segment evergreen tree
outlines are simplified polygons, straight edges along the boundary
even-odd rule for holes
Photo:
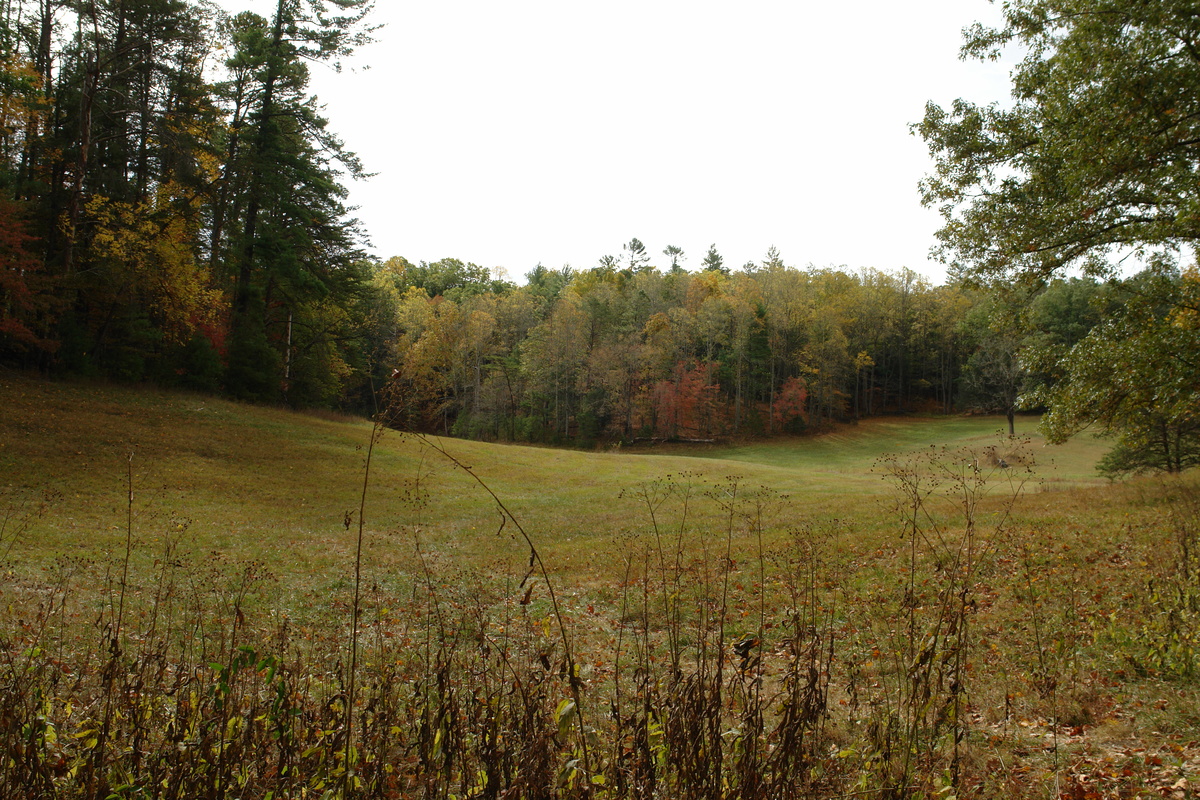
[[[727,275],[729,271],[724,267],[724,262],[723,258],[718,252],[714,244],[711,244],[702,262],[703,270],[717,272]]]
[[[245,185],[245,205],[241,208],[235,249],[234,300],[228,388],[234,395],[259,398],[271,395],[267,386],[285,376],[270,374],[279,360],[264,357],[272,335],[278,340],[297,306],[353,287],[362,276],[350,266],[362,259],[356,243],[360,235],[343,202],[346,192],[337,179],[339,166],[353,178],[362,174],[359,162],[326,127],[313,99],[307,95],[308,71],[306,60],[325,60],[343,55],[363,35],[357,29],[369,7],[365,0],[278,0],[274,17],[270,22],[251,14],[240,14],[233,28],[235,51],[230,67],[251,75],[250,97],[257,99],[244,117],[252,132],[233,173],[225,177]],[[283,362],[290,360],[290,342],[284,341]],[[330,7],[346,13],[342,16],[326,17]],[[261,363],[260,375],[249,374]]]
[[[663,252],[670,260],[670,273],[677,273],[682,271],[682,264],[684,260],[684,251],[680,247],[673,245],[668,245]]]

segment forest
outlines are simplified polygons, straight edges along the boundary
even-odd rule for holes
[[[309,65],[336,62],[373,36],[367,0],[279,0],[271,19],[191,0],[5,0],[0,12],[0,362],[41,373],[185,387],[251,401],[372,412],[378,391],[391,385],[403,424],[418,430],[484,439],[580,445],[794,433],[875,415],[914,412],[1004,412],[1052,409],[1047,425],[1060,439],[1096,421],[1107,432],[1137,432],[1114,467],[1183,469],[1197,458],[1196,424],[1177,413],[1143,420],[1161,392],[1138,397],[1102,385],[1121,326],[1195,336],[1179,315],[1196,293],[1195,274],[1162,257],[1132,276],[1091,264],[1069,272],[1087,246],[1046,269],[1004,273],[961,238],[979,232],[947,215],[949,281],[937,287],[908,269],[793,266],[770,246],[761,261],[727,266],[715,243],[703,256],[669,246],[659,255],[634,237],[591,266],[528,267],[520,286],[501,269],[447,258],[431,263],[368,256],[367,238],[346,203],[346,186],[369,169],[344,147],[309,89]],[[919,128],[939,168],[923,188],[926,204],[955,208],[964,152],[958,114],[931,107]],[[1089,384],[1103,396],[1072,412],[1066,406]],[[993,238],[1011,254],[1033,245]],[[1008,224],[1007,235],[1033,229]]]

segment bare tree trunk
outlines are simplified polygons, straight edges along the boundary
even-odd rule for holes
[[[80,104],[80,144],[73,177],[68,210],[67,236],[64,257],[64,265],[67,276],[73,274],[75,267],[75,247],[83,190],[84,177],[89,165],[89,156],[92,137],[92,112],[99,76],[99,67],[95,54],[87,54],[84,81]]]

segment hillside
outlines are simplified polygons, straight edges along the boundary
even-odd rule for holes
[[[25,544],[45,554],[87,546],[108,549],[124,535],[128,470],[132,467],[137,534],[144,537],[162,536],[176,518],[189,520],[189,540],[198,552],[220,551],[234,558],[299,559],[302,569],[338,572],[346,557],[344,515],[360,503],[368,421],[245,405],[203,395],[81,382],[47,382],[7,372],[0,380],[0,483],[11,493],[51,490],[60,495],[36,543]],[[667,475],[693,474],[698,484],[716,483],[737,475],[745,486],[764,486],[802,501],[806,517],[844,516],[843,494],[863,495],[862,515],[870,524],[888,493],[875,466],[881,454],[914,451],[932,444],[981,449],[996,443],[1001,417],[874,419],[814,437],[789,437],[732,447],[668,447],[641,453],[593,452],[410,437],[390,430],[379,440],[367,504],[367,529],[387,536],[418,520],[433,542],[447,541],[468,552],[492,553],[496,515],[482,490],[433,449],[442,445],[492,489],[567,572],[581,540],[603,548],[610,539],[644,523],[637,503],[619,495]],[[1039,486],[1107,485],[1090,470],[1104,445],[1082,438],[1065,447],[1047,448],[1034,436],[1028,451],[1037,458]],[[419,509],[411,502],[415,483],[429,501]]]

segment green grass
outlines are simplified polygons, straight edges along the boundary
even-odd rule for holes
[[[1006,420],[999,416],[876,417],[854,425],[838,425],[834,430],[804,437],[783,437],[730,446],[720,445],[692,448],[690,456],[773,466],[799,471],[814,484],[828,485],[834,482],[841,487],[874,485],[866,481],[874,464],[881,455],[913,451],[934,444],[952,447],[983,447],[996,444],[998,437],[1007,432]],[[1054,484],[1102,485],[1108,482],[1097,475],[1094,467],[1110,444],[1089,435],[1083,435],[1063,445],[1047,445],[1037,431],[1038,416],[1017,417],[1016,435],[1028,439],[1042,479]],[[676,445],[672,450],[677,453],[690,452]]]
[[[46,515],[12,552],[18,573],[34,575],[63,554],[108,563],[124,550],[128,468],[133,471],[135,561],[148,571],[169,546],[192,562],[260,562],[279,579],[268,602],[314,624],[325,618],[353,562],[364,462],[372,427],[367,421],[249,406],[192,394],[91,383],[51,383],[8,373],[0,376],[0,491],[9,508],[48,487],[58,493]],[[452,574],[479,571],[518,583],[527,569],[528,549],[476,482],[436,451],[441,446],[466,465],[501,498],[540,549],[556,580],[581,598],[611,599],[632,554],[649,546],[649,514],[634,490],[669,477],[696,488],[688,526],[716,534],[726,526],[718,507],[702,494],[736,482],[742,492],[765,486],[782,499],[771,505],[764,543],[769,548],[782,547],[792,529],[837,518],[851,548],[889,540],[896,525],[893,487],[876,467],[882,454],[926,449],[933,443],[981,450],[996,443],[1001,418],[949,417],[874,419],[811,438],[792,438],[698,451],[670,448],[651,453],[593,452],[412,437],[389,430],[376,448],[365,514],[366,573],[379,585],[404,585],[426,568]],[[1086,495],[1032,492],[1025,502],[1032,512],[1065,532],[1096,527],[1105,512]],[[1056,450],[1055,461],[1073,467],[1040,487],[1093,486],[1088,492],[1110,493],[1107,485],[1085,476],[1100,451],[1092,440],[1079,440]],[[760,543],[740,526],[732,544],[739,558],[750,558]],[[681,506],[671,502],[659,510],[659,521],[671,529],[681,517]],[[1005,472],[989,469],[997,500],[1003,497]]]
[[[357,508],[369,423],[242,405],[199,395],[87,383],[49,383],[9,373],[0,377],[0,485],[13,495],[50,486],[62,495],[30,550],[43,555],[63,551],[112,551],[123,534],[127,466],[134,471],[138,534],[152,540],[188,520],[187,544],[197,552],[216,551],[236,559],[266,559],[285,571],[337,570],[349,554],[344,514]],[[881,418],[816,436],[762,441],[739,446],[637,453],[602,453],[433,439],[474,470],[504,501],[563,571],[606,581],[612,541],[646,525],[645,509],[620,493],[666,476],[688,474],[697,485],[721,484],[736,476],[744,486],[764,486],[802,501],[805,516],[845,515],[844,495],[865,495],[855,515],[873,526],[889,493],[875,466],[880,456],[940,444],[981,449],[996,442],[1002,419],[997,417]],[[366,520],[377,552],[410,548],[415,529],[435,551],[478,557],[524,558],[506,531],[497,537],[498,517],[481,489],[424,441],[389,431],[378,446]],[[1043,448],[1035,437],[1032,450],[1042,466],[1038,472],[1047,485],[1103,485],[1092,468],[1103,449],[1093,440],[1080,438],[1063,447]],[[429,502],[415,509],[414,490]],[[1022,418],[1020,428],[1031,431],[1035,420]]]

